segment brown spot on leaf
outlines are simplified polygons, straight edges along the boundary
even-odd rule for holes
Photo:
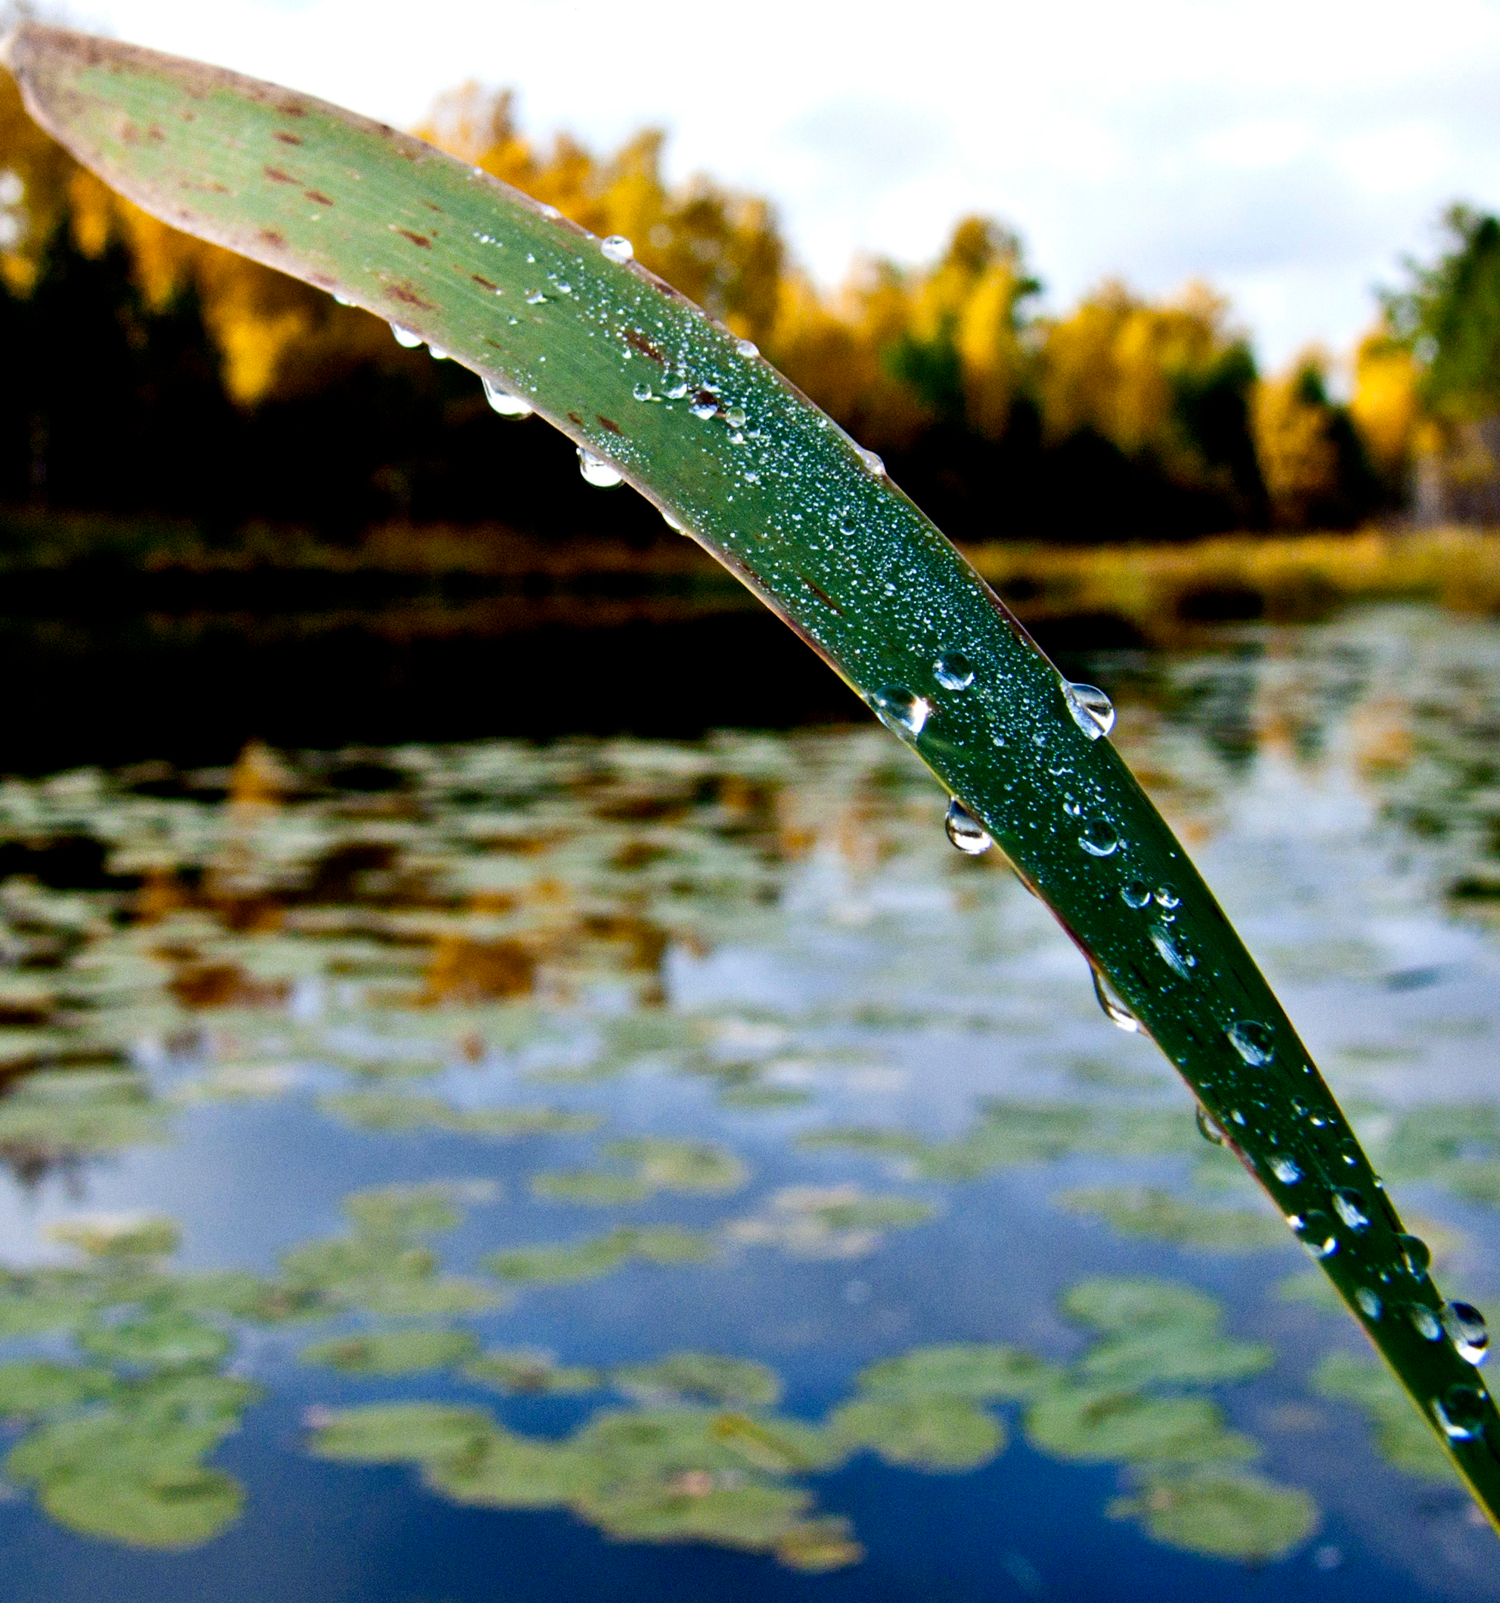
[[[264,175],[271,181],[276,183],[292,185],[297,183],[296,179],[281,169],[267,165],[263,169]]]
[[[428,209],[440,215],[444,215],[442,208],[429,200],[424,198],[423,203]]]
[[[315,203],[330,207],[334,206],[334,201],[320,191],[311,189],[303,192],[305,198]]]
[[[625,431],[615,422],[602,414],[596,414],[597,420],[604,428],[617,436],[623,437]]]
[[[289,131],[283,130],[276,130],[273,137],[286,145],[299,146],[303,144],[303,138]]]
[[[840,616],[844,616],[844,609],[840,606],[824,591],[816,584],[802,574],[801,581],[816,597]]]
[[[567,415],[568,419],[580,427],[584,426],[583,419],[576,413],[570,411]]]
[[[256,237],[262,243],[274,249],[285,249],[286,241],[283,235],[274,230],[265,229],[259,231]]]
[[[492,338],[485,336],[485,343],[497,350],[504,350],[503,346]]]
[[[393,230],[420,248],[431,249],[431,240],[426,236],[415,231],[397,227]]]
[[[497,291],[497,286],[493,283],[485,278],[477,274],[471,274],[471,280],[488,290],[493,291]]]
[[[624,335],[627,345],[663,367],[666,365],[666,359],[662,352],[642,333],[636,330],[627,330]]]
[[[388,287],[387,293],[393,298],[405,304],[425,309],[431,309],[431,303],[425,300],[417,290],[409,284],[403,282]]]
[[[298,118],[305,117],[307,113],[306,108],[296,101],[287,101],[280,104],[277,109],[287,116]]]

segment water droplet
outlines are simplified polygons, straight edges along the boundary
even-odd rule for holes
[[[632,391],[633,397],[640,402],[650,402],[657,399],[654,394],[649,383],[642,381],[635,384]]]
[[[1355,1291],[1355,1301],[1366,1317],[1372,1321],[1380,1320],[1383,1306],[1380,1298],[1372,1289],[1361,1287]]]
[[[1158,953],[1171,969],[1183,979],[1191,978],[1191,970],[1196,964],[1196,959],[1182,950],[1173,940],[1172,933],[1166,926],[1158,923],[1152,926],[1148,933],[1152,942]]]
[[[429,354],[432,359],[441,361],[449,359],[449,353],[444,349],[434,345],[429,344]]]
[[[993,847],[993,839],[983,826],[958,799],[954,798],[950,801],[945,820],[945,830],[948,838],[954,847],[968,855],[979,855]]]
[[[897,733],[914,737],[920,735],[930,715],[931,707],[927,700],[900,686],[889,686],[877,691],[870,699],[873,710],[884,724]]]
[[[1454,1301],[1446,1304],[1442,1317],[1444,1326],[1459,1355],[1467,1362],[1476,1366],[1480,1365],[1486,1360],[1489,1344],[1486,1322],[1479,1310],[1464,1302]]]
[[[404,348],[411,349],[417,348],[424,343],[422,336],[404,327],[393,323],[389,325],[392,333],[397,343]]]
[[[540,207],[541,214],[549,220],[556,220],[560,218],[561,214],[557,207],[549,203],[544,203]]]
[[[746,413],[739,407],[730,407],[724,413],[725,422],[732,428],[737,429],[741,428],[746,420]]]
[[[336,292],[332,295],[338,305],[349,307],[353,306],[357,303],[350,298]]]
[[[1271,1026],[1250,1019],[1233,1023],[1226,1032],[1229,1041],[1243,1061],[1252,1066],[1264,1066],[1270,1063],[1274,1056],[1274,1043]]]
[[[1359,1192],[1349,1188],[1334,1188],[1330,1195],[1336,1212],[1348,1228],[1360,1234],[1369,1228],[1370,1221],[1365,1209],[1365,1200]]]
[[[748,339],[739,339],[736,347],[739,355],[746,358],[754,358],[760,354],[758,346],[752,341]]]
[[[572,294],[572,287],[570,283],[565,281],[557,281],[557,290],[563,295],[567,296]]]
[[[528,305],[539,305],[548,303],[549,298],[544,292],[538,289],[528,292],[525,297],[525,300]]]
[[[512,419],[522,419],[533,415],[534,409],[530,403],[508,392],[486,376],[482,378],[483,390],[489,405],[498,415]]]
[[[743,478],[746,483],[752,484],[759,483],[761,479],[761,475],[759,471],[754,469],[746,469],[743,474]]]
[[[885,466],[882,458],[874,452],[863,447],[856,445],[855,449],[869,471],[878,476],[883,476],[885,472]]]
[[[1295,1161],[1288,1157],[1281,1155],[1272,1159],[1270,1165],[1271,1171],[1277,1180],[1288,1186],[1296,1185],[1302,1178],[1302,1171]]]
[[[694,417],[703,420],[711,419],[718,414],[718,399],[707,392],[701,392],[691,404],[689,410]]]
[[[1112,855],[1120,846],[1120,840],[1114,829],[1106,820],[1093,819],[1087,822],[1079,838],[1079,844],[1085,852],[1096,857],[1106,857]]]
[[[686,533],[686,526],[675,517],[669,510],[662,508],[661,513],[663,519],[676,533]]]
[[[1231,1118],[1233,1122],[1242,1127],[1246,1126],[1247,1121],[1244,1113],[1237,1109],[1232,1111]]]
[[[1419,1303],[1409,1306],[1408,1313],[1411,1324],[1424,1339],[1435,1342],[1442,1338],[1443,1332],[1441,1321],[1433,1309],[1424,1304]]]
[[[1121,890],[1122,899],[1133,909],[1142,909],[1153,899],[1150,887],[1140,881],[1129,881]]]
[[[1154,894],[1156,902],[1164,908],[1174,909],[1180,905],[1180,897],[1174,886],[1167,882],[1158,887]]]
[[[583,446],[578,446],[577,451],[581,476],[592,486],[605,489],[617,488],[623,481],[623,475],[612,465]]]
[[[969,688],[975,680],[975,669],[968,659],[958,652],[946,652],[934,662],[934,674],[939,684],[947,689],[956,691]]]
[[[1200,1102],[1196,1109],[1196,1122],[1201,1136],[1212,1144],[1221,1147],[1227,1145],[1227,1139],[1222,1130]]]
[[[679,400],[685,397],[688,391],[688,383],[683,380],[677,380],[665,388],[665,393],[668,398],[674,400]]]
[[[601,252],[611,262],[623,264],[633,259],[633,247],[631,241],[624,236],[616,234],[608,236],[601,241]]]
[[[1398,1238],[1408,1272],[1417,1279],[1426,1279],[1431,1261],[1431,1253],[1427,1245],[1420,1237],[1410,1234],[1401,1234]]]
[[[1075,721],[1091,741],[1109,734],[1115,722],[1115,711],[1108,695],[1097,687],[1080,683],[1066,683],[1063,688],[1064,698]]]
[[[1101,1009],[1110,1022],[1127,1033],[1142,1033],[1142,1024],[1113,994],[1103,973],[1091,965],[1091,970],[1094,993]]]
[[[1451,1440],[1471,1440],[1482,1436],[1486,1414],[1487,1394],[1478,1387],[1458,1383],[1447,1388],[1441,1397],[1433,1400],[1433,1410],[1441,1429]]]
[[[1291,1216],[1289,1222],[1304,1248],[1315,1258],[1322,1259],[1332,1256],[1338,1249],[1338,1240],[1328,1215],[1319,1210],[1309,1210],[1303,1214]]]

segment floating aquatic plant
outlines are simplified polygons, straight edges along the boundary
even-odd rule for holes
[[[540,414],[576,442],[583,476],[599,486],[630,482],[757,593],[861,695],[876,717],[928,765],[954,799],[951,837],[967,851],[991,841],[1060,919],[1095,971],[1100,1002],[1116,1024],[1148,1033],[1187,1079],[1204,1110],[1205,1128],[1231,1147],[1261,1183],[1396,1373],[1493,1520],[1500,1511],[1500,1415],[1473,1367],[1474,1343],[1453,1339],[1421,1245],[1412,1241],[1288,1019],[1199,876],[1110,743],[1112,711],[1099,691],[1066,682],[951,545],[887,480],[881,460],[846,436],[740,340],[632,262],[628,240],[597,240],[559,215],[427,145],[301,94],[115,43],[25,23],[5,47],[32,114],[84,163],[150,213],[317,285],[389,320],[403,344],[424,343],[478,372],[497,411]],[[652,1499],[601,1520],[606,1529],[650,1535],[662,1510]],[[755,1524],[740,1494],[715,1492],[693,1511],[705,1532],[724,1498]]]

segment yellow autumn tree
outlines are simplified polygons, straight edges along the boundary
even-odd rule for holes
[[[1204,471],[1193,441],[1182,425],[1179,401],[1186,387],[1200,383],[1244,346],[1241,338],[1228,327],[1228,303],[1204,284],[1192,283],[1175,300],[1152,304],[1117,281],[1111,281],[1083,300],[1069,316],[1047,322],[1043,331],[1037,395],[1046,437],[1054,442],[1088,428],[1130,457],[1150,452],[1172,473],[1191,480]]]
[[[1285,373],[1257,384],[1252,407],[1252,425],[1257,454],[1276,526],[1287,528],[1308,528],[1316,508],[1336,495],[1339,487],[1339,458],[1326,382],[1330,359],[1323,349],[1313,346],[1299,355]]]
[[[1379,327],[1361,339],[1355,354],[1355,385],[1348,409],[1371,461],[1389,484],[1399,485],[1407,475],[1424,429],[1419,406],[1417,362],[1408,347],[1392,338],[1388,330]]]

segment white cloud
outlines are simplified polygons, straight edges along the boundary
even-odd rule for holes
[[[1233,293],[1265,356],[1275,363],[1313,337],[1344,344],[1373,317],[1372,282],[1393,277],[1401,253],[1430,245],[1432,219],[1455,197],[1500,207],[1500,0],[1429,0],[1419,14],[1404,0],[1136,0],[1082,0],[1042,7],[1029,0],[956,0],[921,8],[886,0],[767,0],[753,8],[668,0],[629,10],[614,0],[425,0],[421,8],[385,0],[70,0],[75,18],[140,42],[225,63],[409,125],[441,90],[470,77],[518,88],[524,125],[539,133],[563,126],[604,147],[646,122],[668,127],[673,171],[705,170],[776,200],[795,248],[823,279],[836,279],[860,250],[917,261],[934,253],[961,212],[991,212],[1019,228],[1056,305],[1110,274],[1158,294],[1200,275]]]

